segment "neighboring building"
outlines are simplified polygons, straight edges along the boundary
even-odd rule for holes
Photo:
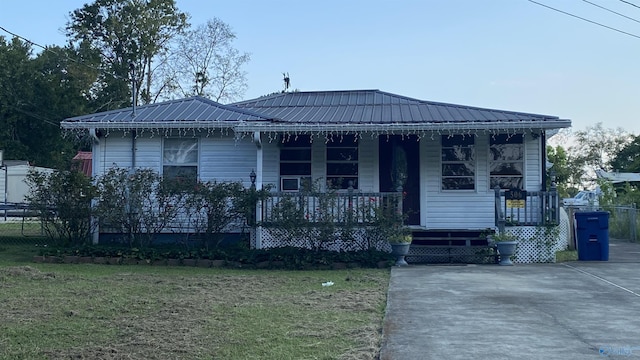
[[[25,197],[30,193],[30,187],[26,181],[28,173],[31,171],[38,171],[51,173],[53,169],[41,167],[37,167],[29,165],[28,161],[16,160],[4,160],[0,175],[0,202],[15,203],[21,203],[25,202]],[[5,190],[5,184],[6,186],[6,193]]]
[[[92,153],[85,151],[78,151],[76,155],[72,158],[72,167],[78,171],[82,172],[84,174],[89,177],[93,176],[92,175]]]
[[[249,172],[256,170],[256,187],[271,183],[277,191],[296,191],[308,180],[323,179],[322,186],[367,193],[384,193],[397,191],[399,185],[405,193],[403,206],[414,229],[487,229],[496,225],[496,186],[505,189],[515,188],[532,192],[541,191],[546,178],[546,138],[560,129],[570,127],[571,121],[554,116],[488,109],[419,100],[375,90],[331,91],[281,93],[224,106],[199,96],[137,107],[135,116],[130,108],[70,118],[62,122],[62,128],[72,131],[88,131],[94,136],[92,174],[97,177],[112,166],[153,168],[165,176],[194,175],[204,181],[242,181],[246,187],[250,186]],[[542,221],[543,204],[534,199],[526,205],[534,208],[533,221]]]

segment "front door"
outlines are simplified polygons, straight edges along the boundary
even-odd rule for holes
[[[398,185],[401,185],[404,193],[403,206],[404,211],[407,216],[406,225],[420,225],[420,188],[419,165],[419,143],[417,136],[381,135],[379,138],[379,180],[381,192],[396,192]]]

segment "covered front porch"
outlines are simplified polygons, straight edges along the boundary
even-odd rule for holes
[[[275,192],[258,203],[257,209],[256,226],[252,232],[251,245],[257,248],[272,248],[285,246],[340,251],[365,250],[369,248],[388,249],[387,239],[379,238],[373,229],[378,225],[377,211],[391,211],[405,214],[404,200],[407,194],[402,191],[390,192],[361,192],[351,188],[344,192],[333,191],[325,192]],[[495,248],[487,241],[487,235],[497,231],[506,231],[518,235],[521,240],[521,250],[515,262],[553,262],[555,251],[566,248],[568,220],[560,208],[556,189],[552,187],[545,191],[530,191],[515,203],[508,191],[495,189],[494,205],[484,210],[495,213],[494,221],[491,226],[480,228],[465,227],[462,222],[458,228],[432,228],[410,224],[407,217],[405,222],[412,232],[413,238],[408,259],[409,263],[490,263],[496,260]]]

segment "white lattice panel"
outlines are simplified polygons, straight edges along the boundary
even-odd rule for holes
[[[492,249],[485,247],[471,247],[461,246],[445,247],[412,245],[406,258],[409,263],[495,263],[495,254]]]
[[[516,255],[514,262],[519,263],[544,263],[555,262],[555,252],[566,249],[568,245],[569,227],[569,219],[564,209],[561,209],[560,218],[560,224],[557,232],[550,232],[545,234],[544,227],[508,227],[506,231],[518,236],[518,245]]]
[[[385,242],[370,244],[364,230],[360,229],[353,230],[353,240],[349,241],[344,240],[339,231],[327,237],[328,236],[321,237],[320,232],[317,228],[307,228],[304,235],[300,236],[283,229],[277,228],[263,228],[258,231],[252,230],[251,235],[251,247],[256,249],[257,245],[256,239],[257,233],[261,233],[261,241],[260,248],[264,249],[290,246],[311,249],[317,249],[335,251],[350,251],[365,250],[372,247],[377,249],[391,251],[390,246]]]

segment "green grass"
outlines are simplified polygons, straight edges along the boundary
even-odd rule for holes
[[[17,221],[0,222],[0,238],[21,238],[40,237],[44,237],[42,226],[40,222],[30,222],[32,221],[25,222],[19,221],[15,220]]]
[[[571,261],[577,261],[578,257],[577,250],[565,250],[561,251],[557,251],[556,254],[556,263]]]
[[[388,269],[359,269],[332,271],[255,271],[146,266],[116,266],[88,264],[41,264],[29,263],[34,247],[0,246],[0,358],[33,359],[69,358],[188,359],[374,359],[378,354],[389,273]],[[322,282],[333,281],[333,286],[323,287]]]

